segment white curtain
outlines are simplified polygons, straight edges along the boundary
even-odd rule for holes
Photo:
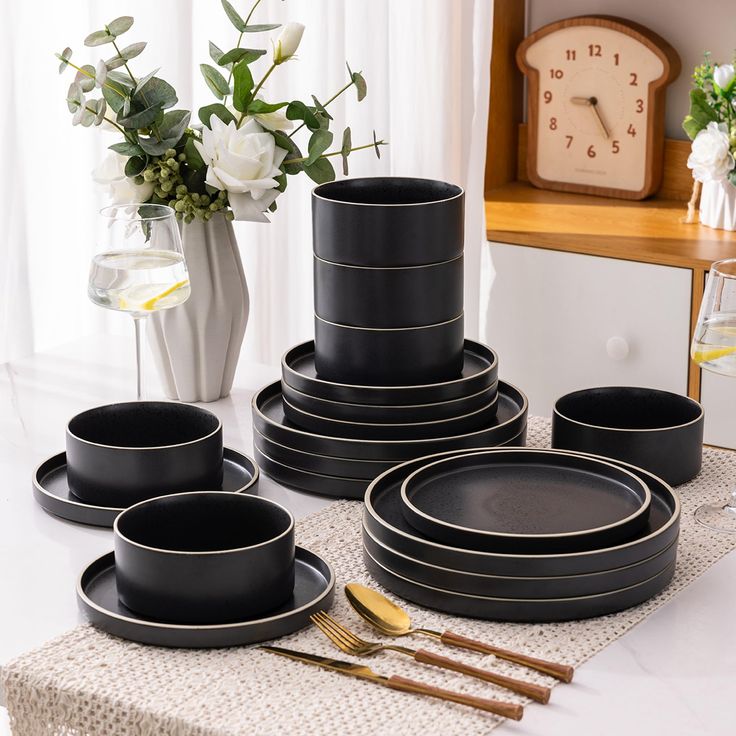
[[[212,100],[197,67],[208,60],[208,40],[227,51],[238,38],[217,0],[123,0],[67,3],[2,1],[0,95],[0,152],[4,164],[0,187],[0,363],[103,329],[128,332],[127,319],[95,308],[85,297],[88,260],[94,248],[94,214],[104,202],[88,175],[111,141],[95,129],[72,128],[63,98],[73,73],[58,77],[52,53],[71,45],[76,61],[98,60],[100,55],[82,45],[83,36],[118,15],[133,15],[136,21],[125,42],[148,40],[148,47],[133,65],[142,74],[155,68],[177,88],[181,106],[194,109]],[[352,89],[330,106],[338,137],[345,123],[351,126],[354,146],[370,141],[373,129],[390,143],[378,161],[370,150],[350,156],[351,176],[396,174],[441,178],[466,188],[466,333],[478,338],[481,307],[481,260],[484,235],[483,186],[493,0],[263,0],[251,22],[301,21],[307,28],[296,61],[281,66],[266,85],[268,99],[327,99],[346,82],[345,60],[368,79],[368,97],[359,104]],[[270,224],[235,223],[252,298],[252,309],[243,352],[246,359],[275,363],[286,348],[313,335],[310,190],[313,185],[306,177],[292,177]],[[271,47],[265,33],[248,39],[263,47]],[[235,0],[236,6],[244,15],[253,0]]]

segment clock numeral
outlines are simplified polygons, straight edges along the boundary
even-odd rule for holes
[[[568,149],[570,148],[573,141],[573,136],[569,135],[567,135],[565,136],[566,140],[566,148]]]
[[[644,109],[644,103],[643,99],[637,99],[636,102],[636,112],[638,113],[642,113]]]
[[[630,73],[630,81],[629,86],[638,86],[638,75],[635,73]]]
[[[567,49],[565,53],[566,53],[566,60],[570,61],[572,60],[576,60],[576,51],[573,49]]]
[[[602,57],[602,50],[601,45],[597,44],[588,45],[589,56],[594,57]]]
[[[551,117],[549,122],[549,126],[550,130],[554,130],[553,131],[557,129],[557,118],[555,117]]]
[[[620,145],[618,140],[613,140],[612,143],[612,153],[614,154],[618,154],[620,150]]]
[[[627,133],[633,137],[637,136],[636,135],[636,130],[634,126],[630,123],[627,130]]]
[[[543,96],[544,100],[545,103],[548,104],[552,101],[553,97],[551,91],[545,91]]]
[[[587,150],[587,156],[590,158],[595,158],[596,156],[597,155],[593,145],[590,145]]]
[[[564,74],[563,70],[559,69],[550,69],[550,77],[554,79],[562,79],[564,75]]]
[[[616,66],[619,66],[620,62],[620,55],[618,52],[613,54],[615,67]]]

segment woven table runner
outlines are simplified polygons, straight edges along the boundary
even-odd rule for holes
[[[501,720],[465,707],[387,689],[271,655],[250,647],[215,650],[180,650],[151,647],[123,641],[84,624],[40,648],[23,655],[3,668],[3,681],[14,736],[256,736],[365,734],[368,722],[372,733],[460,736],[491,731]],[[659,596],[637,607],[597,619],[549,624],[505,624],[452,617],[405,604],[417,625],[440,630],[450,629],[463,635],[550,660],[579,665],[651,614],[736,546],[736,540],[696,524],[691,514],[700,503],[723,501],[736,477],[736,453],[706,448],[702,473],[696,480],[679,488],[683,504],[679,554],[674,581]],[[360,524],[362,503],[344,500],[297,523],[297,543],[322,555],[336,568],[337,592],[333,615],[369,639],[377,636],[351,611],[341,591],[345,582],[354,581],[378,587],[365,571],[362,563]],[[388,653],[374,658],[370,664],[381,674],[400,674],[453,690],[522,703],[526,699],[468,677],[415,663],[408,658]],[[279,640],[280,645],[309,652],[344,658],[312,627]],[[444,649],[471,663],[551,686],[555,681],[540,674],[483,656]],[[532,418],[529,425],[529,446],[549,447],[550,420]]]

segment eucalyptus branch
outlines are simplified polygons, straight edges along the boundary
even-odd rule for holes
[[[115,40],[113,40],[112,44],[119,58],[123,59],[123,64],[134,85],[136,85],[137,81],[135,77],[129,67],[127,61],[122,56]]]
[[[67,65],[72,67],[85,76],[96,81],[96,75],[88,73],[88,72],[67,59],[65,62]],[[118,88],[105,81],[102,86],[112,90],[120,96],[124,98],[126,97],[125,93],[120,91]]]
[[[257,0],[251,8],[245,20],[245,26],[247,26],[254,12],[259,4],[260,4],[261,0]],[[239,33],[238,39],[236,44],[236,48],[240,48],[240,46],[244,34],[244,30]],[[232,68],[231,67],[227,81],[228,90],[232,81],[233,73]],[[227,101],[227,95],[225,95],[223,99],[223,104],[226,105]]]
[[[349,154],[353,152],[370,148],[374,148],[380,145],[388,145],[388,141],[380,140],[373,143],[367,144],[356,147],[351,147],[345,154]],[[289,164],[302,163],[308,160],[309,157],[302,157],[298,158],[291,158],[284,161],[285,164]],[[319,158],[325,158],[343,155],[343,150],[339,150],[322,154]]]
[[[325,108],[347,90],[355,84],[351,77],[351,81],[342,88],[331,97],[321,106]],[[293,137],[298,131],[307,124],[303,122],[289,134],[289,138]]]

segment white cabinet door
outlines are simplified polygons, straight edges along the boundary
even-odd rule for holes
[[[491,257],[495,273],[492,284],[487,319],[487,342],[498,352],[500,377],[518,385],[529,397],[531,414],[550,416],[556,399],[567,392],[588,387],[610,385],[631,385],[655,387],[681,393],[687,393],[691,274],[690,270],[512,245],[491,243]]]
[[[716,374],[703,370],[701,374],[701,401],[705,414],[704,443],[736,450],[736,378]]]

